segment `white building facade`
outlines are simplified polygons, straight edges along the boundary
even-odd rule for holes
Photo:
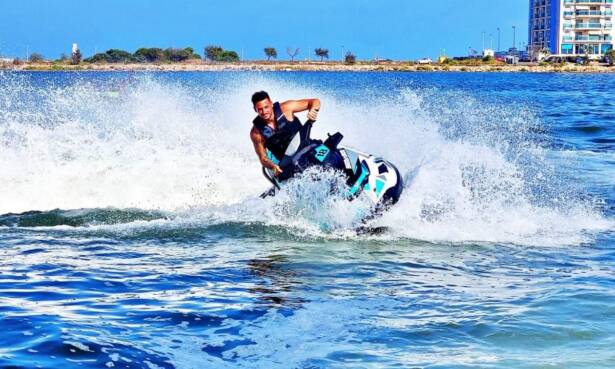
[[[552,55],[565,56],[583,56],[587,54],[594,59],[599,59],[609,50],[613,48],[614,29],[613,24],[614,17],[613,12],[613,0],[529,0],[529,34],[528,49],[532,54],[547,48]]]

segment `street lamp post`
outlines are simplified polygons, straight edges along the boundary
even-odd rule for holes
[[[501,49],[500,48],[500,29],[498,26],[497,30],[498,36],[498,44],[497,42],[498,53]]]

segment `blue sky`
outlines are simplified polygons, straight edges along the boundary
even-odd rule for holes
[[[318,47],[328,48],[332,59],[340,58],[342,50],[354,52],[359,59],[371,59],[375,56],[394,59],[413,59],[427,56],[436,57],[443,48],[448,55],[466,55],[470,46],[477,50],[482,49],[482,32],[486,33],[486,43],[489,47],[489,34],[493,34],[493,47],[497,48],[497,27],[501,28],[501,49],[512,46],[513,33],[512,26],[517,26],[517,45],[527,41],[528,0],[319,0],[301,2],[285,0],[231,0],[227,1],[187,0],[164,1],[156,0],[107,0],[103,1],[75,0],[0,0],[0,55],[25,57],[27,47],[30,52],[38,52],[49,58],[56,58],[63,52],[70,54],[71,42],[77,42],[85,56],[112,48],[124,49],[132,52],[141,47],[193,47],[200,55],[205,45],[216,44],[243,54],[245,59],[264,59],[263,47],[272,46],[278,50],[279,59],[286,59],[286,47],[300,48],[299,60],[307,58],[306,50]]]

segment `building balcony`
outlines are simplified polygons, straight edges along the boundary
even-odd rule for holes
[[[613,2],[613,0],[564,0],[564,4],[612,4]]]
[[[568,28],[581,29],[608,29],[613,28],[611,24],[590,23],[577,23],[573,25],[575,26],[569,25],[570,27]]]
[[[603,11],[583,10],[577,10],[574,14],[575,16],[580,17],[607,17],[612,16],[612,11]]]
[[[611,37],[610,36],[604,37],[600,35],[579,35],[575,36],[574,41],[610,41]],[[570,39],[566,40],[566,37],[562,39],[565,41],[571,41],[572,37],[567,37]]]

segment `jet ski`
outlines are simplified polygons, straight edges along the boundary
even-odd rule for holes
[[[268,151],[269,159],[281,168],[283,172],[276,177],[271,169],[263,167],[262,171],[267,180],[273,184],[272,188],[261,195],[262,198],[275,195],[281,188],[285,182],[303,172],[307,169],[315,166],[340,171],[345,176],[348,187],[345,196],[350,202],[360,196],[364,196],[371,200],[377,212],[385,210],[399,200],[403,189],[403,180],[397,168],[391,163],[381,158],[347,147],[339,146],[343,136],[340,132],[328,136],[325,141],[311,138],[311,129],[314,121],[308,120],[297,133],[288,146],[283,157],[279,160]]]

